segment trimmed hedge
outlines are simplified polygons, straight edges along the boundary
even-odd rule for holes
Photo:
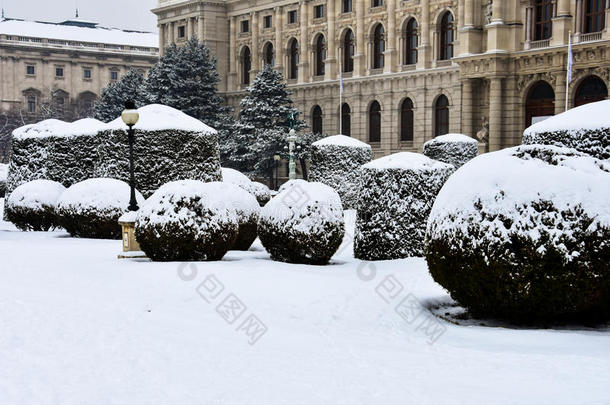
[[[435,138],[425,143],[423,147],[423,153],[429,158],[453,165],[458,168],[474,158],[478,155],[478,144],[477,140],[462,134],[447,134]]]
[[[500,318],[520,323],[541,322],[563,320],[610,319],[610,213],[608,209],[610,198],[610,165],[572,149],[534,145],[508,149],[478,157],[451,177],[439,195],[430,216],[426,240],[426,259],[433,278],[450,292],[452,297],[475,316]]]
[[[234,209],[237,215],[239,226],[238,235],[232,249],[235,250],[247,251],[251,246],[257,237],[257,226],[260,210],[260,205],[253,195],[237,184],[215,182],[210,184],[210,188],[217,188],[220,195],[223,195],[230,207]]]
[[[55,211],[57,201],[66,188],[59,183],[47,180],[39,179],[21,185],[14,190],[6,201],[6,217],[11,222],[19,229],[23,231],[46,231],[59,227]]]

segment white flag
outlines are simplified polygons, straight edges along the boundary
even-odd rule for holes
[[[568,56],[567,77],[567,84],[569,85],[572,80],[573,60],[572,44],[571,37],[571,33],[569,36]]]
[[[343,83],[343,78],[341,70],[340,73],[340,91],[342,94],[344,90]]]

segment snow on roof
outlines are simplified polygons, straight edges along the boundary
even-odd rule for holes
[[[365,148],[371,149],[371,146],[368,144],[351,137],[343,135],[335,135],[333,136],[329,136],[315,142],[312,145],[318,146],[329,145],[350,147]]]
[[[426,142],[425,144],[446,143],[473,143],[478,144],[477,140],[469,136],[462,134],[458,134],[454,133],[452,134],[448,134],[436,137],[431,140]]]
[[[363,168],[367,169],[384,170],[391,169],[412,170],[416,171],[428,169],[440,169],[453,166],[431,159],[424,155],[419,153],[407,152],[401,152],[377,159],[362,166]]]
[[[148,32],[132,31],[97,26],[91,27],[46,22],[28,21],[13,19],[0,20],[0,34],[22,37],[29,37],[71,41],[108,44],[150,48],[158,48],[159,44],[158,34]]]
[[[574,108],[535,124],[526,129],[524,134],[532,134],[548,132],[572,130],[593,130],[603,128],[610,128],[610,99],[602,101],[591,103]]]
[[[100,131],[107,128],[107,124],[92,118],[86,118],[70,123],[55,119],[49,119],[33,124],[25,125],[14,130],[12,134],[14,139],[21,140],[27,138],[64,137],[82,135],[95,135]]]
[[[159,104],[151,104],[138,109],[139,115],[139,119],[137,123],[133,128],[146,131],[155,131],[168,130],[172,129],[185,131],[215,134],[217,131],[197,119],[190,116],[178,110],[171,107]],[[120,116],[108,124],[108,129],[126,129],[126,125]]]

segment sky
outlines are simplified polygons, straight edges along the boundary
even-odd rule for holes
[[[157,0],[0,0],[0,4],[4,7],[6,18],[18,18],[28,20],[59,22],[74,17],[77,4],[81,18],[97,22],[101,25],[119,28],[157,32],[156,16],[149,11],[157,5]]]

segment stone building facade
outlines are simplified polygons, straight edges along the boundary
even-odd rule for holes
[[[449,132],[459,132],[482,139],[481,150],[495,150],[520,143],[522,131],[532,123],[565,110],[568,43],[571,32],[574,60],[573,79],[567,89],[568,107],[607,98],[610,66],[610,33],[606,27],[610,11],[610,0],[299,0],[272,1],[268,0],[160,0],[154,12],[158,17],[161,49],[172,42],[179,44],[193,36],[199,37],[215,52],[222,81],[220,89],[231,105],[237,106],[245,88],[265,63],[269,63],[284,74],[298,106],[313,129],[328,134],[343,132],[371,144],[377,156],[404,150],[421,150],[422,144],[437,135]]]

